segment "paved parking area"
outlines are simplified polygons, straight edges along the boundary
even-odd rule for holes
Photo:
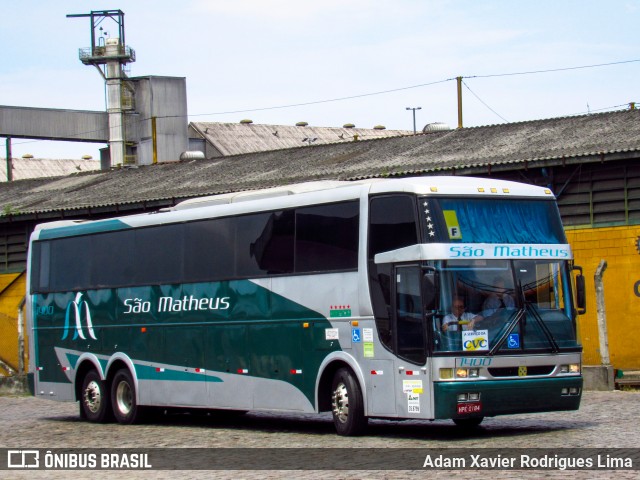
[[[0,397],[0,448],[149,448],[168,447],[191,448],[329,448],[340,449],[336,462],[350,462],[350,448],[464,448],[495,449],[518,448],[625,448],[639,450],[640,423],[637,412],[640,405],[640,392],[585,392],[580,411],[506,416],[486,419],[481,428],[471,433],[461,431],[448,421],[425,422],[413,421],[400,422],[372,420],[366,437],[340,437],[335,435],[329,414],[309,415],[250,413],[236,418],[199,416],[180,414],[157,418],[143,425],[91,424],[79,421],[77,404],[52,402],[31,397],[9,396]],[[636,478],[640,478],[640,471],[525,471],[503,470],[469,471],[421,470],[403,471],[321,470],[273,471],[246,470],[216,472],[216,478],[397,478],[489,478]],[[207,478],[212,472],[138,471],[121,472],[91,471],[91,478],[181,478]],[[10,478],[85,478],[88,472],[30,472],[4,471],[0,476]]]

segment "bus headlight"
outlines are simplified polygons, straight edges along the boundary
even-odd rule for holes
[[[560,373],[567,374],[579,374],[580,372],[580,364],[566,364],[564,365],[560,365]]]
[[[457,368],[455,372],[456,378],[478,378],[479,376],[479,369],[477,368],[469,368],[471,369],[463,368]]]

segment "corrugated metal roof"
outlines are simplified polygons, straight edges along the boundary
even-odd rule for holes
[[[216,148],[224,156],[300,147],[301,146],[317,145],[331,143],[341,143],[362,140],[400,136],[414,134],[410,131],[378,129],[302,126],[270,125],[247,123],[231,123],[191,122],[190,125],[196,133]],[[193,136],[193,131],[189,136]]]
[[[472,172],[476,169],[504,168],[513,169],[536,163],[550,164],[577,163],[639,157],[640,148],[640,111],[635,110],[462,129],[418,135],[310,146],[217,158],[212,160],[193,160],[105,172],[80,174],[63,179],[27,180],[0,184],[0,207],[17,215],[43,212],[143,204],[169,204],[184,198],[275,186],[321,179],[347,180],[396,175],[418,175],[428,173]]]
[[[17,180],[33,178],[54,177],[65,176],[74,173],[98,170],[100,169],[100,161],[92,159],[52,159],[30,158],[12,158],[12,165],[13,179]],[[6,157],[0,161],[0,181],[7,181],[6,162]]]

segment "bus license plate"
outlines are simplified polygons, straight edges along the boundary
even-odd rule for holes
[[[461,403],[457,405],[457,412],[459,415],[477,413],[481,412],[481,402],[472,402],[470,403]]]

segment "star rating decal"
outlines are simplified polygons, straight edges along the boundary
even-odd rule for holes
[[[424,209],[424,212],[426,216],[425,220],[426,220],[427,233],[429,238],[435,238],[436,233],[435,230],[435,226],[432,220],[432,218],[430,214],[429,203],[428,201],[424,201],[423,205]]]

